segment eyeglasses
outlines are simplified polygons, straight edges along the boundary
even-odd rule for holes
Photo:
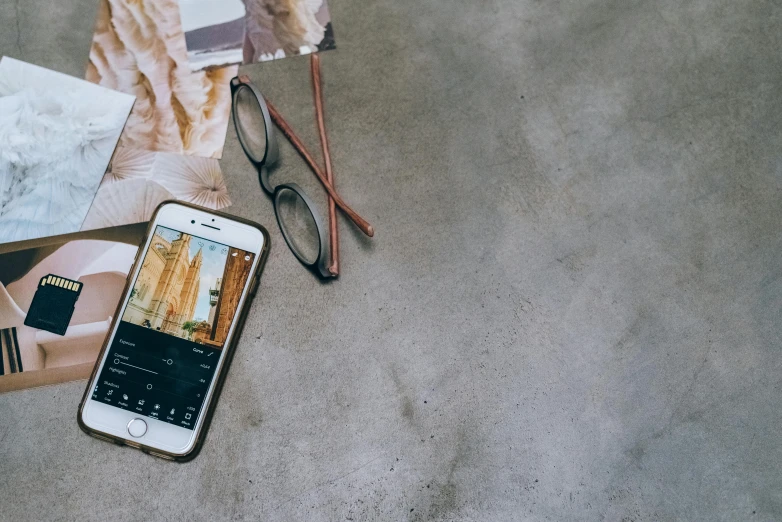
[[[336,192],[332,185],[292,129],[273,106],[264,97],[258,88],[245,75],[231,79],[232,105],[232,115],[237,135],[245,153],[257,170],[261,187],[272,199],[279,228],[289,248],[301,263],[322,278],[337,277],[336,263],[331,263],[334,268],[327,266],[328,253],[326,248],[328,235],[324,223],[312,201],[296,183],[285,183],[273,187],[269,179],[269,169],[273,168],[280,156],[272,121],[274,121],[314,172],[328,193],[331,200],[368,236],[374,236],[373,227],[348,206]],[[335,254],[336,245],[334,241],[336,229],[332,218],[331,251]]]

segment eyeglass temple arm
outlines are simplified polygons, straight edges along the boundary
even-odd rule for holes
[[[360,230],[370,237],[374,237],[374,228],[345,202],[337,193],[334,189],[302,142],[295,133],[292,128],[268,99],[264,97],[267,106],[271,117],[274,122],[309,166],[336,204]],[[234,88],[240,83],[250,84],[251,82],[248,76],[242,75],[231,80],[231,86]]]
[[[339,208],[348,216],[351,221],[369,237],[374,236],[374,228],[356,212],[338,195],[300,139],[296,135],[290,126],[272,104],[266,98],[266,103],[271,117],[274,122],[302,157],[316,175],[323,186]]]
[[[325,122],[324,107],[321,77],[320,57],[318,53],[311,53],[310,58],[310,67],[316,120],[318,129],[326,178],[336,191],[336,188],[331,161]],[[330,260],[328,270],[335,275],[339,275],[339,242],[336,211],[336,206],[333,198],[329,197],[328,211],[330,247],[329,252]]]

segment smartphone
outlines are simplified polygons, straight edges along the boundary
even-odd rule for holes
[[[261,225],[180,202],[165,202],[156,210],[130,272],[126,286],[79,408],[78,423],[89,435],[138,448],[157,456],[174,460],[189,460],[200,448],[249,305],[257,290],[269,245],[269,234]]]

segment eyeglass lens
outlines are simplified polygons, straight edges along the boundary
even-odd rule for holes
[[[313,264],[317,261],[320,250],[320,241],[316,222],[312,213],[303,199],[293,190],[284,187],[279,189],[276,200],[276,210],[281,229],[291,246],[305,263]]]
[[[240,139],[248,152],[257,161],[262,161],[266,153],[266,128],[262,110],[256,97],[250,88],[241,85],[235,95],[234,101],[236,112],[236,125]]]

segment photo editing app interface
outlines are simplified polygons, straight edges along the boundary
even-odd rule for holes
[[[253,263],[254,254],[163,227],[158,226],[143,260],[141,268],[113,340],[105,363],[92,394],[94,400],[189,429],[193,429],[212,379]]]

